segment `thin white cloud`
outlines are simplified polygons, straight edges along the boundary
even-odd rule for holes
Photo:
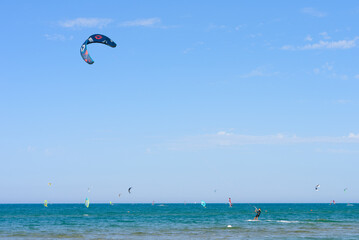
[[[208,30],[229,30],[229,26],[225,25],[221,24],[223,25],[214,24],[210,24],[208,28]]]
[[[246,24],[233,25],[217,24],[210,23],[206,30],[211,31],[224,31],[229,33],[230,32],[239,31],[244,29],[248,27],[247,26]],[[255,37],[260,36],[263,34],[259,33],[257,34],[252,34],[248,37]]]
[[[319,74],[321,72],[320,69],[321,68],[317,68],[313,69],[313,71],[315,74]]]
[[[305,41],[312,41],[313,39],[310,35],[307,35],[306,39],[305,37]]]
[[[308,50],[327,49],[348,49],[353,48],[357,46],[357,42],[359,38],[359,37],[355,37],[354,39],[350,40],[327,41],[322,41],[322,40],[316,43],[304,45],[305,46],[297,46],[297,47],[290,45],[285,45],[280,49],[285,50]]]
[[[257,68],[246,74],[241,75],[240,77],[243,78],[260,77],[269,77],[275,75],[279,74],[278,73],[278,72],[271,73],[266,71],[264,67],[257,67]]]
[[[247,145],[272,145],[295,144],[331,143],[359,143],[359,134],[350,133],[348,136],[332,137],[325,136],[313,137],[298,137],[295,135],[290,136],[281,134],[267,135],[260,136],[229,133],[222,131],[215,134],[207,134],[203,135],[191,136],[173,141],[169,142],[167,146],[170,150],[200,149],[214,148],[221,147],[233,147]]]
[[[36,148],[30,145],[27,147],[27,152],[33,152],[37,149]]]
[[[64,41],[66,39],[64,35],[60,34],[44,34],[44,36],[47,40],[58,41]]]
[[[290,45],[285,45],[280,48],[283,50],[295,50],[296,48],[294,46]]]
[[[354,76],[354,78],[359,79],[359,74],[358,74]]]
[[[343,80],[347,80],[348,78],[349,77],[345,74],[343,74],[335,72],[333,64],[327,62],[320,67],[314,68],[313,71],[314,74],[319,75],[319,74],[323,76],[323,77],[332,78]]]
[[[260,33],[251,33],[253,34],[249,34],[248,37],[253,38],[262,37],[262,34]]]
[[[202,41],[199,41],[197,42],[191,47],[186,48],[183,52],[183,54],[187,54],[192,52],[196,49],[202,47],[204,47],[202,46],[206,43]]]
[[[216,135],[223,136],[228,136],[233,134],[231,133],[229,133],[225,131],[220,131],[216,133],[218,134]]]
[[[247,25],[243,24],[239,24],[241,25],[237,25],[235,28],[236,31],[238,31],[244,28],[246,28]]]
[[[127,21],[120,23],[120,26],[127,27],[135,27],[139,26],[144,27],[152,27],[161,23],[161,19],[159,18],[150,18],[146,19],[138,19],[131,21]]]
[[[72,40],[73,38],[73,36],[67,37],[61,34],[44,34],[44,36],[47,40],[54,41],[59,41]]]
[[[351,100],[341,99],[340,99],[336,101],[336,103],[341,104],[347,104],[353,102]],[[350,135],[349,136],[350,138]]]
[[[359,139],[359,132],[358,134],[350,133],[348,137],[348,138],[355,139]]]
[[[300,49],[305,50],[324,49],[347,49],[352,48],[356,46],[356,42],[358,39],[358,37],[355,38],[351,40],[347,40],[331,41],[320,41],[317,43],[312,44],[308,44],[302,47],[300,47]]]
[[[77,18],[71,20],[61,21],[60,20],[59,25],[66,28],[78,28],[76,27],[83,28],[101,28],[105,27],[113,21],[112,19],[104,18]]]
[[[29,145],[26,147],[26,151],[29,153],[40,155],[47,156],[52,156],[56,154],[57,153],[62,151],[61,147],[42,148],[31,146],[33,145]]]
[[[185,54],[187,54],[194,50],[194,48],[187,48],[182,52]]]
[[[310,7],[306,8],[301,9],[301,12],[305,14],[311,15],[312,16],[322,18],[320,17],[325,17],[327,14],[324,12],[322,12]]]
[[[343,80],[347,80],[348,78],[349,77],[345,74],[341,74],[333,73],[330,75],[330,77],[335,78],[337,78]]]
[[[262,69],[258,68],[256,69],[255,69],[248,73],[241,76],[243,78],[258,77],[260,77],[265,76],[265,75]]]
[[[327,34],[329,33],[326,32],[322,32],[318,34],[323,37],[323,38],[327,40],[332,38]]]
[[[325,62],[327,63],[323,64],[320,68],[314,68],[313,71],[315,74],[326,73],[327,73],[333,70],[333,64],[331,63]]]
[[[333,70],[333,64],[327,62],[321,67],[326,70],[331,71]]]

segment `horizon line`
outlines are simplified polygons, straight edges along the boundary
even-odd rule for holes
[[[119,202],[115,202],[111,204],[148,204],[152,205],[165,204],[181,204],[185,205],[190,204],[196,205],[194,204],[201,204],[201,202],[154,202],[156,203],[148,202],[139,202],[133,203],[129,202],[125,202],[117,203]],[[270,202],[250,203],[233,203],[232,201],[233,206],[235,204],[331,204],[331,202]],[[43,205],[43,202],[29,203],[25,203],[19,202],[21,203],[0,203],[0,205],[5,205],[28,204],[28,205],[35,204],[33,205],[38,204]],[[58,202],[54,203],[48,203],[49,205],[62,204],[85,204],[82,202]],[[223,204],[227,205],[229,203],[227,202],[205,202],[208,204]],[[349,204],[347,203],[355,204],[359,204],[359,202],[335,202],[335,204]],[[109,204],[109,202],[92,202],[91,205],[98,204]]]

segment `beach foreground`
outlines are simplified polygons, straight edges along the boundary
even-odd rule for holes
[[[88,209],[82,204],[49,204],[47,208],[39,204],[0,204],[0,239],[58,239],[62,238],[71,239],[250,239],[329,239],[359,239],[359,205],[336,204],[334,205],[324,204],[242,204],[235,204],[230,208],[224,204],[208,204],[205,209],[199,204],[113,204],[92,204]],[[255,215],[253,207],[260,207],[263,212],[258,221],[251,221]]]

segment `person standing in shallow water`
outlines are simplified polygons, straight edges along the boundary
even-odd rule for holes
[[[261,209],[259,208],[260,209],[255,209],[256,214],[257,213],[254,219],[252,220],[258,220],[258,216],[259,217],[261,213]]]

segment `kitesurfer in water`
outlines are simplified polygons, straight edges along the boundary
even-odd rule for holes
[[[260,209],[255,209],[256,214],[257,213],[254,219],[254,220],[258,220],[258,216],[259,217],[261,213],[261,209],[259,208]]]

